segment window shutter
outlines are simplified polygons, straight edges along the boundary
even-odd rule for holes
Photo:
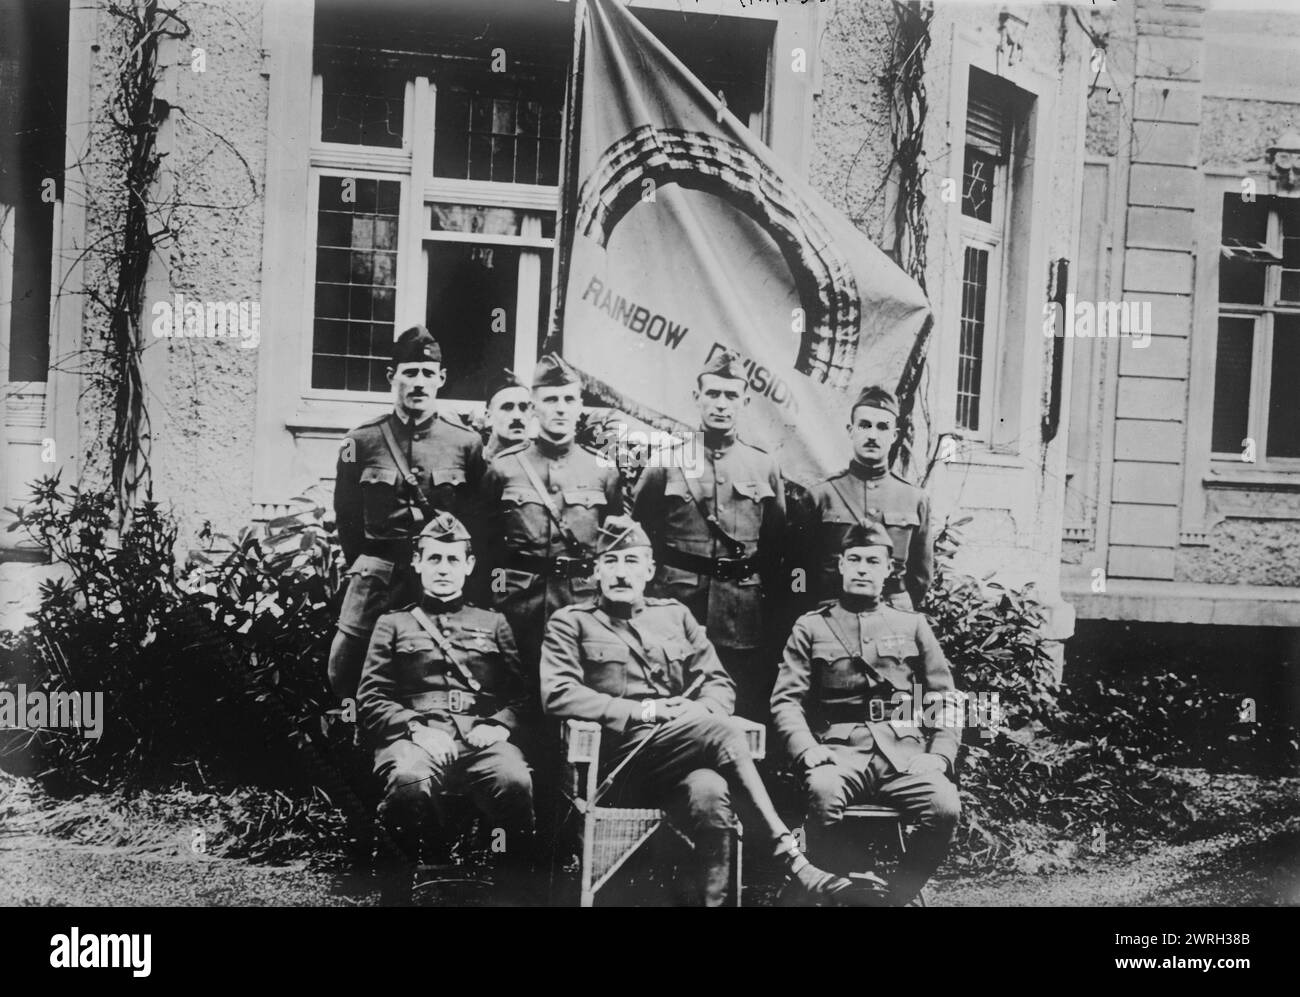
[[[982,152],[1000,158],[1005,158],[1009,144],[1010,122],[1007,110],[986,92],[972,90],[968,101],[966,131],[966,144]]]

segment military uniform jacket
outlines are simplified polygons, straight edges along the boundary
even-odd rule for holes
[[[429,510],[448,511],[456,515],[477,538],[478,534],[474,497],[485,470],[479,434],[440,414],[418,426],[410,425],[391,412],[364,423],[346,435],[342,444],[337,465],[334,503],[341,545],[349,564],[363,551],[366,541],[404,540],[416,536],[430,515]],[[379,427],[388,422],[417,484],[413,485],[403,478]],[[424,512],[414,514],[423,499]]]
[[[557,609],[547,624],[540,661],[540,682],[544,710],[548,715],[597,722],[619,733],[642,717],[643,700],[681,695],[701,674],[706,677],[695,698],[716,714],[727,717],[734,709],[735,687],[700,625],[686,607],[675,600],[647,598],[628,620],[613,616],[594,601]]]
[[[775,459],[762,450],[737,440],[716,449],[706,449],[694,482],[688,485],[683,467],[648,467],[643,471],[634,492],[632,515],[644,528],[654,544],[658,569],[651,592],[679,600],[688,606],[720,648],[749,649],[761,645],[764,628],[762,594],[764,580],[771,586],[780,567],[780,544],[785,525],[785,490]],[[711,560],[729,555],[728,546],[710,531],[693,497],[691,487],[704,496],[725,532],[745,544],[745,555],[757,558],[757,571],[740,580],[725,580],[667,565],[666,547]]]
[[[892,472],[871,479],[855,464],[810,488],[808,529],[800,532],[817,560],[810,569],[817,572],[817,591],[823,599],[835,598],[839,593],[840,578],[837,565],[841,542],[849,527],[864,518],[883,522],[893,543],[893,571],[885,589],[885,599],[906,591],[912,607],[918,607],[930,585],[933,571],[933,554],[930,533],[930,503],[926,493]]]
[[[944,757],[952,773],[960,740],[961,717],[957,715],[955,689],[949,665],[924,616],[883,605],[872,611],[856,614],[837,601],[798,617],[788,640],[771,699],[773,724],[794,759],[816,743],[845,744],[866,748],[875,747],[901,772],[915,754],[929,752]],[[942,718],[943,723],[926,726],[912,722],[923,714],[923,704],[912,705],[913,687],[919,685],[923,699],[940,699],[929,716]],[[890,704],[873,719],[869,704],[873,698]],[[946,717],[940,707],[949,705]],[[906,692],[908,699],[893,695]]]
[[[503,585],[492,585],[497,606],[523,593],[546,592],[546,612],[593,594],[595,585],[587,578],[571,579],[549,577],[541,570],[543,561],[553,563],[558,556],[570,553],[562,535],[521,464],[521,459],[528,461],[560,515],[561,520],[589,555],[593,554],[600,526],[609,515],[622,515],[623,503],[620,478],[617,466],[602,466],[597,454],[574,443],[558,447],[542,438],[504,450],[493,459],[484,477],[483,500],[487,510],[486,538],[491,546],[491,569],[500,569]],[[521,559],[537,562],[521,568]]]
[[[514,730],[530,704],[512,631],[502,614],[459,603],[450,611],[437,612],[438,604],[426,600],[423,605],[431,621],[445,634],[453,661],[411,613],[412,605],[380,617],[373,632],[358,690],[359,719],[380,745],[407,736],[409,721],[420,720],[463,738],[475,723],[484,718]],[[473,706],[456,712],[449,707],[447,692],[474,696]]]

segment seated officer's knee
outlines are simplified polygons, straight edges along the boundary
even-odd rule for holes
[[[809,817],[819,824],[826,825],[837,823],[842,819],[846,803],[844,780],[836,765],[819,765],[807,771],[806,778],[806,785],[808,797]]]
[[[728,764],[749,757],[748,742],[731,717],[717,715],[711,712],[702,712],[678,723],[685,723],[689,736],[698,739],[710,748],[719,764]]]
[[[721,774],[711,769],[696,769],[686,775],[684,782],[689,818],[694,829],[716,828],[727,828],[734,825],[728,784]]]
[[[936,826],[950,828],[955,827],[960,814],[960,802],[958,789],[955,784],[942,774],[931,773],[931,784],[918,812],[918,816],[922,823],[926,823]]]
[[[532,797],[532,777],[531,772],[522,752],[517,746],[510,744],[499,744],[500,750],[493,766],[493,779],[498,795],[514,797]]]
[[[389,807],[400,807],[405,809],[427,806],[432,800],[438,788],[438,769],[429,755],[411,741],[400,740],[382,748],[377,757],[377,767],[385,781],[385,804]]]

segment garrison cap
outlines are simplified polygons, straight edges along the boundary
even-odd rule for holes
[[[533,384],[534,389],[544,387],[556,387],[581,382],[581,377],[575,369],[556,353],[552,352],[545,355],[538,362],[534,371]]]
[[[651,543],[649,537],[637,522],[630,517],[624,516],[608,517],[602,526],[597,541],[596,554],[603,554],[611,551],[624,550],[639,547],[650,547]]]
[[[510,369],[503,369],[488,378],[486,395],[488,405],[490,405],[495,396],[502,391],[512,388],[526,387]]]
[[[841,553],[855,547],[883,546],[889,549],[892,554],[893,544],[890,535],[884,525],[877,520],[867,519],[861,519],[846,531],[840,545]]]
[[[887,410],[897,418],[898,412],[898,404],[894,394],[882,386],[878,385],[869,385],[860,391],[851,409],[850,416],[858,407],[867,406]]]
[[[420,540],[429,539],[445,543],[460,541],[470,542],[471,537],[465,526],[451,513],[443,511],[439,513],[424,526],[419,535]]]
[[[440,346],[436,340],[424,326],[416,325],[402,332],[393,345],[392,362],[395,367],[407,363],[418,363],[429,361],[441,363],[442,357]]]
[[[706,375],[712,375],[727,379],[741,380],[748,382],[748,375],[744,368],[740,356],[727,348],[716,352],[709,357],[697,376],[697,380]]]

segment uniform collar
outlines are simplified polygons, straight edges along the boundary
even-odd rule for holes
[[[725,452],[735,445],[737,441],[737,434],[735,429],[723,432],[706,429],[700,431],[705,449],[719,453]]]
[[[632,604],[612,602],[602,595],[598,601],[598,606],[612,618],[626,620],[631,619],[641,614],[647,606],[643,598]]]
[[[871,465],[862,462],[855,456],[850,462],[848,470],[854,476],[863,480],[880,480],[888,474],[887,464]]]
[[[392,414],[401,427],[414,431],[428,428],[437,417],[436,409],[432,412],[428,418],[422,422],[413,424],[412,420],[408,417],[396,406],[393,407]]]
[[[558,458],[567,455],[575,447],[575,440],[572,436],[568,440],[561,442],[555,441],[540,433],[534,438],[533,442],[537,449],[546,458]]]
[[[429,615],[442,615],[454,613],[460,610],[464,605],[463,595],[449,600],[442,600],[425,593],[421,596],[420,605]]]
[[[859,615],[877,611],[881,604],[879,597],[873,599],[857,596],[841,595],[839,599],[838,604],[843,610],[853,615]]]

